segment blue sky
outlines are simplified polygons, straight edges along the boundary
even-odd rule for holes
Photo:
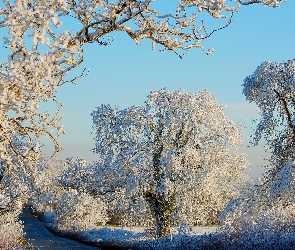
[[[197,92],[202,89],[207,88],[215,95],[219,103],[228,105],[225,112],[228,117],[234,121],[243,123],[245,127],[245,145],[240,151],[247,153],[252,166],[251,176],[256,177],[263,170],[254,166],[262,164],[263,147],[251,148],[247,147],[251,131],[251,120],[258,116],[255,106],[247,103],[242,93],[241,85],[245,77],[250,74],[263,62],[267,60],[281,62],[294,58],[295,46],[295,1],[290,0],[286,3],[282,3],[280,8],[273,9],[257,5],[242,7],[239,12],[234,15],[233,22],[229,27],[214,34],[202,44],[207,48],[214,47],[215,52],[209,56],[199,50],[190,50],[181,61],[173,52],[152,52],[150,41],[144,41],[141,46],[137,46],[129,37],[124,34],[113,33],[114,40],[111,46],[101,47],[96,44],[89,44],[84,47],[85,54],[84,63],[77,69],[70,74],[80,74],[83,68],[91,69],[89,75],[77,81],[77,85],[68,84],[60,88],[57,97],[64,105],[61,111],[63,118],[61,122],[65,125],[67,133],[59,138],[65,150],[58,155],[60,158],[73,157],[85,158],[91,161],[97,159],[90,150],[94,145],[93,135],[89,134],[92,130],[92,123],[90,114],[94,108],[102,104],[116,105],[122,108],[132,105],[138,105],[144,102],[150,90],[166,87],[171,91],[181,89],[191,92]],[[44,153],[50,153],[51,149],[48,144],[44,149]],[[53,105],[47,103],[48,110],[53,110]],[[207,25],[215,25],[210,17]],[[200,17],[206,17],[203,13]]]

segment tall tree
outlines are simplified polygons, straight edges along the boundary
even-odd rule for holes
[[[182,91],[169,92],[166,88],[158,91],[151,91],[146,102],[140,106],[133,106],[123,110],[113,109],[107,105],[101,105],[92,114],[95,131],[95,152],[99,154],[106,169],[105,174],[111,186],[116,185],[116,180],[120,183],[119,187],[125,197],[119,202],[122,206],[124,198],[131,208],[129,213],[149,213],[156,226],[158,237],[162,236],[170,232],[170,225],[185,222],[191,225],[197,223],[208,223],[210,217],[212,222],[216,223],[219,213],[223,209],[227,202],[238,195],[238,190],[234,186],[247,180],[244,171],[248,166],[245,156],[235,151],[242,143],[242,133],[240,127],[227,119],[223,113],[223,106],[219,105],[212,94],[205,90],[197,94],[193,94]],[[199,218],[194,217],[197,213]]]
[[[256,103],[260,111],[260,119],[253,137],[253,143],[257,144],[262,137],[266,140],[266,146],[270,153],[270,161],[279,168],[284,166],[288,162],[294,161],[295,137],[295,60],[291,60],[283,63],[269,62],[264,62],[256,69],[254,73],[246,78],[243,85],[243,92],[249,102],[253,102]]]

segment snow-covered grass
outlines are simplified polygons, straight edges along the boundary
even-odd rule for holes
[[[161,239],[149,240],[139,243],[135,245],[135,249],[151,249],[156,250],[167,249],[171,250],[184,249],[190,250],[199,249],[204,249],[209,250],[213,249],[224,250],[247,250],[258,249],[262,250],[267,249],[267,250],[294,249],[295,247],[295,234],[294,232],[287,234],[269,234],[265,231],[258,231],[254,230],[252,231],[248,231],[241,234],[232,234],[225,232],[218,232],[210,234],[198,235],[176,235],[173,237],[169,237],[169,235]]]

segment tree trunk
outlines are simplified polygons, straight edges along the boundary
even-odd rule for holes
[[[164,196],[165,195],[158,195],[154,193],[150,192],[146,196],[148,202],[155,219],[156,219],[156,236],[158,237],[162,237],[170,233],[171,231],[171,214],[173,210],[173,208],[175,204],[175,194],[171,195],[167,200]]]
[[[156,236],[159,237],[165,236],[165,235],[170,233],[171,217],[170,219],[175,203],[175,194],[168,196],[158,191],[162,189],[163,185],[163,173],[160,169],[160,162],[163,150],[164,150],[164,146],[161,144],[155,151],[153,155],[153,174],[154,180],[156,184],[155,186],[155,190],[151,190],[146,193],[146,199],[150,205],[151,211],[156,221]]]

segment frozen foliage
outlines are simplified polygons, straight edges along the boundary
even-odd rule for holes
[[[21,164],[22,160],[35,161],[38,156],[38,143],[36,142],[40,136],[49,136],[53,141],[56,147],[56,152],[61,149],[55,138],[64,131],[58,122],[60,118],[56,113],[52,118],[47,112],[39,113],[40,102],[54,98],[55,89],[62,84],[62,78],[66,72],[77,63],[75,57],[79,55],[79,48],[67,49],[68,42],[67,33],[57,34],[51,33],[49,27],[52,25],[56,27],[59,25],[56,19],[67,12],[65,4],[61,1],[59,5],[57,1],[18,1],[5,1],[1,6],[0,11],[1,23],[0,27],[5,29],[7,36],[3,37],[4,43],[8,50],[7,61],[0,63],[0,76],[1,74],[0,86],[1,92],[0,103],[1,115],[0,113],[1,129],[0,133],[1,141],[1,159],[6,161],[7,167],[15,165],[12,160],[12,157],[16,156],[20,159],[18,164]],[[28,150],[24,152],[18,152],[12,143],[12,131],[26,137],[29,144]],[[71,60],[61,59],[54,55],[61,50],[73,59]],[[53,128],[59,128],[56,133],[50,131]],[[47,35],[51,36],[51,40]]]
[[[60,104],[55,114],[51,115],[47,112],[40,111],[40,105],[43,101],[54,100],[57,88],[68,81],[74,81],[75,79],[65,80],[66,73],[78,66],[83,60],[82,44],[97,42],[101,45],[109,45],[107,35],[113,32],[125,32],[137,43],[144,39],[150,39],[155,50],[157,44],[161,50],[180,50],[184,51],[194,48],[203,49],[201,43],[204,39],[209,37],[219,29],[207,32],[204,23],[196,23],[198,12],[208,12],[213,18],[220,18],[227,17],[224,27],[228,26],[232,20],[232,12],[237,11],[240,5],[262,3],[266,6],[276,7],[280,4],[281,0],[238,0],[234,1],[216,0],[181,0],[172,2],[168,9],[164,2],[161,6],[157,0],[118,0],[111,2],[104,0],[4,0],[0,8],[0,27],[5,34],[2,41],[7,49],[6,59],[0,63],[0,159],[5,162],[5,169],[15,165],[12,158],[17,155],[20,165],[24,159],[29,163],[38,159],[39,137],[46,136],[52,139],[55,146],[55,153],[62,149],[57,140],[58,136],[64,132],[64,128],[59,123],[60,117],[58,113]],[[19,152],[14,148],[12,135],[13,131],[26,137],[30,145],[25,152]],[[77,30],[67,30],[68,24],[72,24],[74,17]],[[210,49],[206,53],[211,53],[214,49]],[[21,166],[25,169],[29,164]]]
[[[235,247],[243,249],[251,249],[251,247],[255,247],[259,249],[293,249],[295,246],[295,232],[294,228],[295,218],[295,207],[294,203],[287,205],[281,201],[277,201],[269,204],[265,196],[251,197],[251,196],[246,199],[241,199],[234,202],[230,203],[221,216],[223,228],[223,232],[233,239],[232,242],[235,243]]]
[[[46,215],[50,215],[50,220],[55,222],[60,229],[75,230],[85,230],[105,223],[108,218],[106,214],[106,207],[100,197],[94,198],[80,190],[79,192],[73,189],[67,189],[60,184],[60,175],[66,170],[71,167],[71,161],[66,161],[51,157],[41,157],[38,167],[35,168],[39,170],[35,174],[34,184],[29,202],[37,209],[38,213],[44,216]]]
[[[271,201],[274,202],[280,200],[284,202],[286,204],[294,203],[295,201],[295,169],[294,162],[290,162],[283,165],[278,173],[270,180],[269,189],[269,196]]]
[[[23,238],[23,225],[19,222],[12,221],[8,222],[9,218],[5,217],[1,217],[3,218],[0,218],[0,249],[6,250],[11,249],[9,250],[24,249],[30,249],[30,248],[26,246],[26,242]],[[8,219],[8,221],[5,220]]]
[[[252,247],[257,247],[260,249],[293,249],[295,245],[295,232],[294,228],[295,218],[295,209],[294,196],[295,192],[294,187],[294,162],[284,164],[278,173],[270,179],[267,175],[262,184],[256,186],[242,197],[229,203],[221,215],[220,221],[223,226],[224,232],[235,237],[235,242],[237,242],[237,247],[244,249],[249,249]]]
[[[54,157],[41,156],[38,162],[36,167],[36,171],[34,174],[35,178],[34,179],[34,185],[30,197],[30,201],[39,212],[43,213],[47,211],[52,211],[54,202],[66,191],[59,183],[59,177],[62,173],[62,172],[68,168],[68,163],[64,160],[60,160]]]
[[[217,103],[213,95],[206,90],[193,94],[182,91],[169,92],[166,88],[158,91],[151,91],[146,102],[140,106],[133,106],[123,110],[113,109],[108,105],[101,105],[92,114],[96,138],[96,142],[94,151],[100,155],[103,167],[100,173],[104,172],[106,189],[112,191],[114,199],[121,214],[123,222],[131,225],[136,224],[147,223],[156,225],[158,236],[162,236],[170,232],[170,226],[185,223],[189,225],[198,224],[212,224],[216,222],[220,212],[231,199],[239,196],[239,187],[248,181],[244,171],[248,166],[245,155],[239,153],[235,150],[242,144],[242,133],[240,127],[227,119],[223,113],[223,107]]]
[[[22,173],[20,169],[16,169],[17,173],[13,173],[13,178],[5,173],[0,183],[0,214],[1,216],[8,212],[13,213],[17,215],[22,209],[23,205],[30,196],[31,186],[32,188],[32,180]]]
[[[0,161],[0,171],[2,170],[2,173],[0,172],[0,220],[6,218],[4,221],[10,222],[16,220],[16,218],[22,209],[24,204],[30,196],[31,194],[33,184],[33,180],[27,173],[23,171],[23,168],[19,166],[15,166],[15,167],[9,170],[9,172],[4,171],[5,163]]]
[[[280,167],[284,165],[284,163],[294,160],[295,124],[295,95],[295,61],[291,60],[284,63],[269,62],[265,62],[260,65],[253,74],[247,77],[244,81],[243,87],[243,92],[249,102],[253,102],[256,103],[260,111],[261,118],[256,129],[253,140],[254,144],[257,144],[260,139],[263,138],[267,141],[267,148],[271,155],[270,159],[273,165]]]
[[[68,168],[63,173],[60,178],[60,184],[65,187],[69,187],[77,190],[81,192],[85,192],[90,194],[94,196],[101,194],[105,194],[104,190],[103,179],[97,176],[108,176],[103,172],[103,168],[99,165],[95,164],[89,164],[86,160],[82,159],[77,159],[71,158],[67,159],[68,163]]]
[[[28,163],[24,160],[22,166],[18,165],[13,168],[9,169],[9,171],[5,171],[5,162],[0,160],[0,249],[26,249],[26,243],[23,238],[22,234],[23,226],[20,222],[17,222],[17,218],[22,209],[25,202],[30,197],[31,189],[33,181],[29,175],[33,172],[24,172],[23,166]],[[20,152],[24,152],[27,148],[28,144],[25,138],[16,134],[17,133],[12,133],[12,137],[13,139],[12,143],[15,149]],[[15,164],[19,164],[19,160],[16,155],[13,159]]]
[[[69,190],[62,195],[56,203],[55,201],[54,210],[56,218],[55,221],[60,229],[75,230],[73,231],[84,230],[94,228],[100,225],[105,224],[108,219],[106,212],[106,207],[104,203],[98,198],[94,198],[87,194],[83,193],[79,193],[75,190]]]

